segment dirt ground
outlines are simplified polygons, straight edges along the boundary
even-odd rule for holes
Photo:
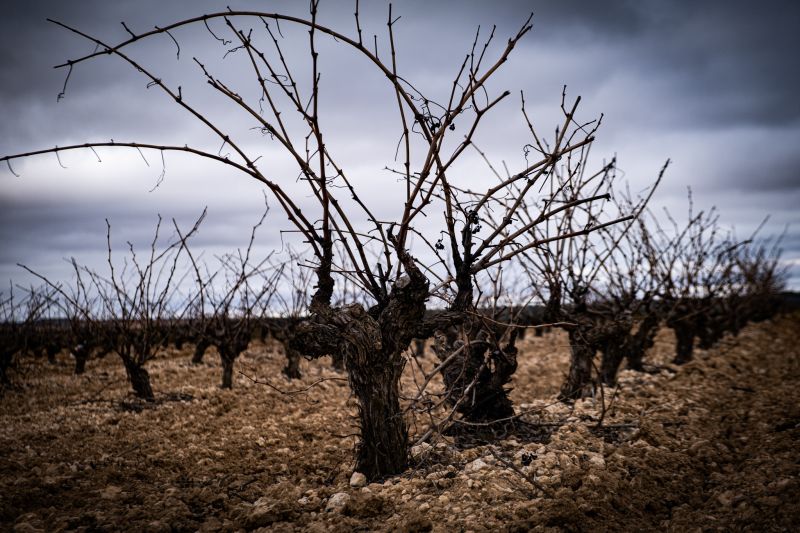
[[[606,412],[600,428],[601,399],[580,401],[572,408],[553,401],[567,366],[566,338],[558,332],[523,341],[512,395],[517,409],[540,437],[509,435],[489,445],[465,446],[446,438],[414,448],[413,468],[403,475],[364,487],[350,487],[356,409],[344,379],[325,380],[302,394],[286,395],[285,391],[302,389],[323,378],[344,378],[330,369],[329,361],[303,362],[304,379],[288,383],[282,376],[283,354],[271,345],[253,344],[238,362],[234,390],[218,389],[221,371],[216,354],[209,353],[203,366],[190,365],[190,352],[170,350],[148,364],[159,400],[154,406],[140,403],[130,395],[121,363],[113,356],[89,362],[85,376],[72,376],[70,358],[62,353],[56,366],[41,360],[26,361],[16,378],[21,387],[0,398],[0,530],[27,531],[99,530],[196,531],[267,529],[277,531],[651,531],[797,531],[800,524],[800,314],[748,327],[736,338],[726,338],[712,350],[696,352],[696,361],[679,368],[667,365],[674,348],[669,330],[662,331],[647,361],[662,368],[652,375],[622,371],[619,389],[604,391]],[[426,428],[412,423],[412,434]]]

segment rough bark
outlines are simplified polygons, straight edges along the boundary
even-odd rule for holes
[[[342,353],[336,353],[330,354],[331,360],[331,365],[333,369],[340,371],[346,370],[346,363],[344,357]]]
[[[348,349],[343,353],[351,387],[358,400],[361,435],[361,441],[357,449],[356,470],[365,474],[368,479],[375,479],[386,475],[399,473],[406,469],[407,456],[407,430],[399,402],[399,382],[404,364],[401,352],[391,349],[380,341],[382,337],[378,324],[369,317],[358,317],[360,325],[349,329],[351,336]]]
[[[86,357],[75,357],[75,363],[74,372],[76,375],[80,375],[84,373],[86,365],[87,359]]]
[[[297,325],[297,320],[291,318],[284,319],[271,330],[271,334],[274,339],[282,344],[286,359],[286,364],[282,370],[282,372],[289,380],[302,378],[302,374],[299,367],[302,354],[293,348],[290,340],[293,336]]]
[[[407,349],[423,318],[428,290],[428,282],[411,261],[403,261],[409,274],[398,280],[384,305],[372,309],[368,312],[358,304],[335,308],[327,306],[324,301],[312,300],[312,315],[299,324],[290,342],[290,347],[310,357],[338,354],[342,355],[352,390],[358,401],[361,436],[356,455],[356,471],[363,473],[370,481],[401,473],[407,467],[407,428],[399,402],[399,382],[404,364],[403,351]]]
[[[672,363],[682,365],[691,361],[693,357],[693,353],[695,334],[694,325],[687,321],[679,320],[671,326],[674,332],[676,341],[676,355]]]
[[[276,322],[270,330],[270,336],[283,346],[283,352],[286,357],[286,366],[281,370],[288,380],[299,379],[304,376],[300,370],[300,359],[303,355],[292,347],[291,339],[297,326],[297,320],[292,318],[286,318],[284,319],[277,319]],[[267,327],[262,327],[263,332]]]
[[[367,313],[359,304],[349,306],[321,311],[310,319],[301,323],[291,341],[292,348],[314,357],[318,357],[339,351],[343,356],[351,388],[358,401],[361,438],[357,448],[356,469],[371,480],[400,473],[407,467],[407,430],[399,402],[399,380],[403,365],[401,352],[391,349],[391,343],[383,343],[383,332],[378,321]]]
[[[60,345],[52,343],[47,345],[45,349],[47,357],[48,363],[52,364],[56,364],[57,360],[56,361],[56,356],[60,351]]]
[[[489,422],[508,418],[514,415],[513,405],[508,395],[510,391],[504,387],[510,380],[517,367],[516,355],[517,351],[512,342],[503,349],[496,348],[496,342],[492,342],[489,332],[485,330],[479,320],[471,320],[460,326],[455,326],[442,330],[438,330],[434,337],[433,349],[439,361],[446,361],[454,352],[459,351],[442,370],[449,406],[456,406],[466,422]],[[469,346],[464,346],[464,335],[469,341]]]
[[[667,320],[667,326],[673,330],[676,341],[676,353],[673,363],[680,365],[692,361],[695,339],[698,335],[698,326],[702,326],[701,321],[703,317],[698,301],[688,298],[684,298],[677,301],[672,310],[670,315]]]
[[[223,372],[221,388],[228,389],[232,388],[233,380],[233,368],[236,360],[239,356],[247,347],[249,343],[250,331],[246,324],[226,323],[216,333],[217,337],[214,342],[220,356]]]
[[[183,346],[187,341],[189,337],[187,331],[186,333],[185,327],[180,327],[173,337],[173,341],[174,345],[177,350],[182,350]]]
[[[85,368],[89,355],[89,349],[87,345],[83,344],[79,344],[73,349],[72,354],[75,360],[75,366],[74,373],[77,375],[83,374],[85,372]]]
[[[271,332],[267,322],[262,322],[258,328],[258,337],[261,343],[266,343],[268,336]]]
[[[636,341],[636,333],[632,333],[633,321],[628,313],[622,313],[618,315],[607,317],[597,333],[598,347],[602,354],[599,372],[601,381],[607,385],[614,385],[622,362],[634,348]]]
[[[145,368],[130,357],[123,357],[123,361],[129,381],[133,389],[136,396],[149,402],[154,401],[155,397],[151,386],[149,374]]]
[[[426,339],[422,338],[415,338],[413,342],[414,350],[414,357],[424,357],[425,353],[425,345]]]
[[[605,385],[615,385],[619,368],[627,353],[631,348],[630,337],[626,335],[610,338],[605,344],[602,351],[600,370],[600,378]]]
[[[568,375],[559,393],[559,400],[573,400],[585,397],[591,396],[593,390],[592,373],[592,363],[597,349],[589,339],[590,331],[590,326],[581,325],[569,330],[569,338],[571,350],[570,367]]]
[[[450,323],[438,328],[434,335],[434,351],[440,361],[451,360],[441,371],[446,389],[448,404],[462,414],[462,420],[469,422],[490,422],[513,417],[514,409],[505,386],[510,380],[517,367],[515,343],[517,332],[513,333],[507,348],[500,348],[499,342],[507,326],[494,326],[480,318],[473,301],[473,278],[470,268],[472,259],[470,254],[471,227],[468,223],[463,229],[464,256],[456,261],[456,295],[447,312],[437,318],[447,319],[447,313],[452,314]],[[516,314],[512,307],[498,310],[499,324],[513,321]]]
[[[654,344],[655,337],[658,331],[660,319],[657,313],[653,312],[646,315],[640,323],[637,330],[634,334],[630,344],[630,348],[626,354],[627,362],[627,368],[640,372],[644,370],[643,363],[644,355]]]
[[[283,374],[290,380],[295,379],[299,379],[303,376],[300,370],[300,364],[301,354],[297,351],[293,349],[287,344],[285,344],[284,348],[286,356],[286,364],[282,370]]]
[[[207,338],[202,338],[197,341],[191,363],[197,365],[202,364],[204,355],[211,343]]]
[[[231,389],[233,382],[233,376],[234,360],[227,358],[221,358],[222,365],[223,369],[221,388],[226,389]]]
[[[14,355],[16,352],[16,347],[5,346],[0,354],[0,387],[5,387],[11,384],[10,378],[8,376],[8,372],[13,364],[14,359]]]

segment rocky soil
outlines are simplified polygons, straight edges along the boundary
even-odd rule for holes
[[[553,400],[568,364],[566,338],[558,332],[524,340],[512,395],[526,431],[501,435],[491,444],[443,438],[412,448],[413,468],[401,476],[371,484],[351,471],[355,407],[344,377],[330,369],[329,361],[303,362],[304,379],[287,383],[280,373],[283,356],[273,345],[253,344],[240,360],[233,391],[218,389],[221,369],[213,351],[203,366],[190,365],[190,351],[169,350],[148,365],[159,402],[145,405],[131,397],[121,363],[112,356],[90,362],[85,376],[72,376],[69,357],[62,353],[56,366],[41,360],[26,360],[15,377],[20,386],[0,399],[0,530],[25,531],[101,530],[200,531],[265,529],[279,531],[651,531],[792,531],[800,527],[800,314],[748,327],[736,338],[726,338],[712,350],[696,352],[696,361],[679,368],[667,365],[674,348],[669,330],[662,331],[649,357],[654,373],[622,372],[619,388],[569,407]],[[412,423],[412,432],[423,433],[425,426]]]

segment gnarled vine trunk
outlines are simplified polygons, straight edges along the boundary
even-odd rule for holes
[[[408,432],[399,401],[399,381],[404,365],[403,352],[410,344],[423,320],[428,289],[428,281],[411,263],[406,262],[408,274],[398,281],[383,305],[372,308],[367,312],[359,303],[337,308],[311,301],[312,316],[300,323],[290,341],[291,348],[311,357],[338,354],[342,356],[352,390],[358,401],[361,438],[357,448],[356,471],[363,473],[370,481],[399,473],[405,470],[407,463]]]
[[[86,344],[78,344],[73,348],[72,354],[75,360],[74,374],[79,375],[84,374],[85,370],[86,363],[89,357],[89,353],[90,349]]]
[[[592,395],[593,389],[592,371],[593,361],[596,351],[595,345],[590,341],[591,325],[582,324],[569,330],[568,334],[570,343],[571,352],[569,373],[561,388],[559,395],[559,400],[574,400]]]
[[[271,334],[274,339],[282,344],[286,359],[286,364],[282,370],[283,374],[289,379],[298,379],[302,377],[300,366],[301,353],[294,349],[290,340],[293,336],[297,325],[297,319],[293,318],[281,319],[271,330]]]
[[[691,361],[693,357],[694,340],[696,335],[694,326],[689,320],[678,320],[673,323],[672,327],[676,341],[676,354],[673,363],[680,365],[685,364]]]
[[[626,354],[628,368],[640,372],[644,370],[643,363],[644,356],[647,350],[653,346],[660,322],[660,317],[656,312],[647,313],[640,323],[630,342],[630,347]]]
[[[685,364],[692,361],[695,339],[699,334],[699,327],[704,326],[702,312],[698,301],[688,298],[684,298],[677,301],[672,310],[670,315],[667,320],[667,326],[673,330],[676,342],[676,354],[672,362],[679,365]]]
[[[14,362],[14,356],[18,349],[13,340],[9,342],[5,339],[1,339],[4,341],[4,345],[0,349],[0,387],[10,386],[11,382],[8,373]]]
[[[374,341],[383,337],[375,322],[362,318],[360,327],[350,329],[352,335],[348,350],[342,354],[352,389],[358,400],[361,438],[357,451],[356,470],[365,474],[369,480],[401,472],[406,469],[407,456],[407,429],[399,402],[399,381],[404,365],[402,351],[394,350]]]
[[[53,364],[57,364],[56,356],[60,351],[61,348],[59,344],[54,343],[50,343],[45,347],[48,363]]]
[[[244,330],[231,332],[219,339],[215,343],[219,353],[223,370],[221,388],[226,389],[232,388],[233,382],[233,370],[235,361],[239,356],[247,347],[249,343],[249,330]]]
[[[635,333],[632,333],[633,323],[629,315],[622,314],[607,317],[596,335],[599,349],[602,354],[599,372],[602,383],[609,385],[615,385],[619,368],[622,362],[634,347]]]
[[[226,389],[231,389],[233,382],[233,376],[234,360],[229,358],[222,357],[221,360],[223,370],[222,377],[221,388]]]
[[[301,354],[297,351],[293,349],[287,344],[284,347],[286,355],[286,364],[282,370],[283,374],[289,379],[299,379],[303,376],[300,370],[300,364]]]
[[[630,337],[626,333],[620,335],[611,337],[606,341],[601,349],[602,353],[600,369],[600,378],[605,385],[614,385],[617,379],[617,375],[622,362],[629,351],[631,347]]]
[[[155,401],[155,397],[151,386],[149,374],[144,367],[129,356],[121,356],[123,361],[129,381],[133,389],[136,396],[149,402]]]
[[[204,355],[211,343],[207,338],[203,337],[198,339],[195,345],[195,348],[191,362],[193,364],[197,365],[202,363]]]
[[[489,337],[490,333],[483,329],[480,320],[468,320],[462,325],[438,330],[434,336],[433,349],[439,360],[443,362],[450,359],[441,371],[447,394],[448,404],[462,414],[464,420],[471,422],[489,422],[514,417],[513,404],[508,395],[510,391],[504,387],[510,380],[517,367],[516,355],[517,351],[513,344],[513,340],[504,348],[491,349],[495,346]],[[465,347],[465,338],[469,344]]]
[[[400,473],[407,467],[407,429],[399,403],[399,380],[403,365],[402,350],[392,349],[391,343],[384,343],[385,333],[376,319],[371,316],[358,303],[340,308],[331,308],[320,312],[300,324],[290,342],[292,348],[314,357],[319,357],[337,351],[342,354],[351,387],[358,401],[361,439],[357,449],[356,471],[363,473],[370,480]]]

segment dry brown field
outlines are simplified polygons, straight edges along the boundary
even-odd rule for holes
[[[284,357],[276,345],[253,343],[237,362],[234,389],[219,389],[221,368],[212,350],[201,367],[190,365],[191,349],[165,351],[147,365],[159,401],[149,405],[132,398],[121,363],[112,355],[88,362],[86,375],[72,376],[70,356],[62,352],[55,366],[42,359],[25,359],[15,378],[20,386],[0,399],[0,531],[230,531],[259,529],[274,531],[790,531],[800,528],[800,317],[797,313],[748,327],[709,350],[697,350],[694,362],[678,368],[667,364],[675,350],[669,330],[662,330],[648,357],[654,373],[622,371],[619,388],[569,406],[554,401],[569,362],[565,336],[555,331],[540,338],[529,336],[522,343],[512,397],[526,432],[498,436],[490,443],[444,436],[413,450],[412,468],[402,475],[362,487],[350,487],[356,407],[344,377],[331,369],[327,359],[303,363],[303,379],[289,382],[280,374]],[[425,420],[411,418],[412,439],[426,428]],[[407,365],[404,390],[412,390],[411,365]],[[305,392],[287,395],[322,380]]]

